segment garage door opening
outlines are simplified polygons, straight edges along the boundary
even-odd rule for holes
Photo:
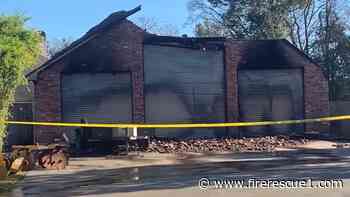
[[[265,69],[263,70],[239,70],[238,75],[239,107],[240,121],[247,122],[277,120],[304,119],[303,78],[303,73],[302,69]],[[277,125],[269,126],[249,127],[240,129],[241,135],[246,136],[282,135],[299,135],[304,133],[304,126],[300,124],[297,125]]]
[[[146,123],[184,123],[225,122],[226,117],[225,94],[225,84],[223,54],[221,49],[200,50],[195,48],[173,47],[150,45],[145,45],[144,49],[145,91],[145,117]],[[224,137],[226,134],[226,128],[171,128],[171,129],[162,128],[160,129],[152,129],[151,133],[158,137],[186,138],[205,137]]]
[[[73,122],[77,123],[81,122],[94,123],[127,123],[132,121],[132,96],[131,77],[130,73],[98,73],[94,74],[81,73],[77,74],[66,74],[62,76],[62,116],[64,122]],[[82,149],[89,149],[93,152],[99,152],[95,149],[101,149],[101,151],[111,150],[112,142],[114,136],[119,136],[118,132],[124,132],[126,131],[113,130],[109,128],[88,128],[81,131],[77,130],[80,128],[71,128],[67,133],[71,141],[75,143],[84,141]]]

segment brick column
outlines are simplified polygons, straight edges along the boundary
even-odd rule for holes
[[[241,60],[243,51],[239,46],[239,42],[235,41],[227,40],[225,43],[225,59],[226,81],[226,122],[239,122],[239,113],[238,92],[238,83],[237,74],[238,65]],[[228,128],[229,135],[233,136],[237,136],[239,130],[236,126],[232,128]]]
[[[316,118],[329,115],[330,106],[329,103],[328,83],[320,67],[314,64],[309,64],[304,66],[304,102],[305,118]],[[311,132],[315,131],[320,132],[325,132],[329,131],[329,123],[308,123],[305,128],[305,132]]]
[[[64,66],[64,62],[58,62],[55,66],[49,69],[43,71],[38,74],[38,78],[35,83],[34,96],[34,121],[51,122],[61,122],[61,90],[60,92],[61,84],[61,70]],[[59,127],[38,126],[34,126],[34,142],[37,143],[47,144],[52,142],[54,138],[58,138],[61,137],[61,128]]]

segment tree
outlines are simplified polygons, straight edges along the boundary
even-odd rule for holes
[[[343,84],[348,84],[350,80],[350,39],[347,34],[348,30],[344,20],[340,19],[340,14],[337,9],[339,1],[333,0],[325,0],[324,5],[324,9],[320,11],[318,18],[319,18],[319,27],[316,32],[317,36],[314,42],[314,50],[312,54],[313,58],[322,66],[327,77],[329,82],[330,92],[330,97],[332,100],[337,99],[338,95],[338,90],[344,88]]]
[[[175,36],[179,35],[179,31],[177,27],[174,25],[166,23],[161,23],[157,21],[157,20],[153,18],[144,17],[140,17],[136,19],[135,23],[140,27],[146,31],[150,33],[151,33],[164,36]]]
[[[9,116],[9,109],[13,102],[14,98],[14,93],[17,87],[26,83],[26,79],[24,75],[24,71],[36,63],[41,51],[40,43],[42,42],[42,38],[39,32],[25,27],[25,23],[30,19],[26,17],[18,15],[14,16],[6,16],[2,15],[0,18],[0,148],[3,144],[3,139],[6,134],[6,126],[4,122]]]
[[[288,26],[287,21],[289,9],[303,3],[304,0],[242,0],[192,0],[188,5],[190,12],[192,15],[192,20],[210,20],[212,24],[223,28],[222,32],[228,32],[227,36],[237,39],[274,39],[283,38],[288,35]]]
[[[215,23],[214,23],[207,18],[206,18],[200,23],[196,24],[194,32],[195,36],[200,37],[227,37],[229,34],[229,32],[225,30],[225,29],[222,25]]]
[[[56,54],[70,45],[73,41],[73,39],[71,38],[64,38],[60,39],[55,39],[49,42],[48,45],[48,52],[50,57],[52,57]]]
[[[317,31],[319,28],[319,15],[322,10],[325,6],[324,2],[317,0],[306,0],[304,3],[289,9],[288,17],[286,21],[289,28],[289,34],[288,36],[292,43],[309,56],[312,52],[313,42],[317,36]]]
[[[311,57],[322,66],[323,70],[329,81],[330,95],[330,99],[336,99],[338,88],[343,88],[341,84],[350,84],[350,48],[349,31],[350,23],[347,19],[350,13],[350,2],[346,0],[238,0],[192,0],[189,4],[189,8],[192,15],[191,19],[197,23],[195,27],[195,34],[201,36],[214,35],[218,32],[227,37],[238,39],[274,39],[285,38],[289,40],[297,47]]]

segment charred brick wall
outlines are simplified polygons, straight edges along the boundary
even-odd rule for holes
[[[285,41],[245,41],[227,40],[225,43],[225,49],[226,83],[227,121],[239,121],[239,103],[237,74],[239,69],[264,69],[283,68],[284,66],[287,68],[293,68],[297,67],[303,69],[304,99],[304,118],[315,118],[329,115],[328,83],[324,75],[320,66],[315,64],[303,54]],[[311,123],[305,125],[305,132],[324,132],[329,131],[329,123]],[[238,129],[230,129],[231,133],[236,134]]]
[[[39,72],[35,85],[34,112],[34,117],[36,121],[45,121],[50,122],[57,121],[61,121],[62,108],[61,99],[61,74],[67,72],[83,72],[87,71],[92,72],[131,72],[132,77],[133,117],[133,122],[142,123],[145,121],[144,87],[143,58],[143,44],[145,32],[129,21],[124,19],[120,24],[116,25],[66,56],[49,67]],[[320,67],[313,63],[300,53],[287,44],[281,41],[270,42],[258,41],[240,41],[228,40],[224,43],[225,49],[224,54],[226,89],[226,121],[231,122],[239,121],[238,83],[237,78],[239,68],[260,64],[264,67],[268,67],[272,65],[287,65],[303,68],[304,74],[304,106],[305,118],[311,118],[329,115],[328,84]],[[61,137],[63,129],[58,127],[51,127],[35,126],[34,131],[35,142],[44,143],[52,142],[53,139]],[[324,124],[308,124],[305,131],[321,131],[328,130],[328,125]],[[237,128],[229,128],[229,135],[237,136]]]
[[[144,31],[128,20],[125,20],[106,31],[96,37],[52,65],[46,69],[39,72],[35,83],[34,104],[34,117],[36,121],[43,121],[50,122],[61,121],[62,112],[61,95],[61,75],[65,72],[85,72],[85,68],[90,72],[131,72],[133,89],[132,93],[133,101],[133,122],[140,123],[144,122],[143,72],[143,41]],[[46,144],[52,142],[54,138],[60,138],[64,128],[55,127],[35,126],[34,131],[34,136],[35,142]]]
[[[304,66],[304,100],[305,118],[316,118],[324,116],[328,116],[330,114],[330,110],[328,82],[322,72],[321,67],[312,63],[310,63]],[[325,132],[329,131],[329,123],[325,122],[320,123],[312,123],[306,124],[306,132]]]
[[[237,41],[233,42],[234,41],[225,41],[225,58],[224,56],[225,63],[225,68],[226,74],[225,72],[226,82],[226,118],[228,122],[239,122],[239,112],[238,91],[238,81],[237,83],[238,66],[242,60],[244,52],[243,48],[241,47],[241,43]],[[229,135],[233,136],[237,136],[239,130],[235,127],[227,129]]]

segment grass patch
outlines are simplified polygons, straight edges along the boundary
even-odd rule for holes
[[[11,175],[6,178],[2,180],[0,180],[0,195],[2,194],[11,192],[15,187],[16,189],[16,184],[25,177],[23,176],[25,175]]]

